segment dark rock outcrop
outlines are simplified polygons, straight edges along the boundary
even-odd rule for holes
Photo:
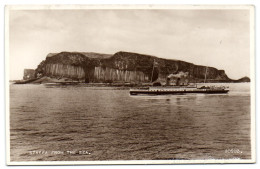
[[[127,52],[118,52],[113,55],[90,53],[66,52],[62,52],[57,54],[49,54],[45,61],[41,61],[36,70],[37,77],[45,76],[59,78],[70,78],[74,80],[89,82],[131,82],[135,83],[156,81],[165,82],[167,78],[170,74],[177,74],[180,72],[184,72],[188,74],[190,81],[203,81],[207,71],[207,81],[216,82],[229,82],[232,80],[226,75],[224,70],[219,70],[212,67],[207,67],[199,65],[195,65],[191,63],[178,60],[173,60],[160,58],[153,56]]]
[[[235,81],[236,82],[240,82],[238,83],[245,82],[250,82],[250,78],[248,77],[245,77],[241,78]]]
[[[28,80],[36,78],[35,77],[35,70],[33,69],[24,69],[24,73],[23,80]]]

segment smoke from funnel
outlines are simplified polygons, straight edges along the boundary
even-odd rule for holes
[[[176,74],[172,74],[168,75],[167,79],[168,78],[186,78],[188,76],[189,72],[181,72],[183,71],[180,72]]]

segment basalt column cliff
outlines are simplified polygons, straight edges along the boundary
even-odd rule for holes
[[[38,78],[43,77],[50,77],[59,79],[64,78],[81,81],[82,82],[89,82],[98,83],[96,82],[109,83],[125,82],[134,83],[142,83],[158,81],[165,82],[167,77],[171,74],[186,73],[191,80],[202,81],[204,78],[206,72],[207,80],[211,81],[226,82],[230,80],[225,73],[224,70],[219,70],[215,68],[196,65],[184,61],[164,59],[153,56],[126,52],[118,52],[113,55],[90,53],[65,52],[54,54],[49,54],[44,61],[40,63],[35,71]]]

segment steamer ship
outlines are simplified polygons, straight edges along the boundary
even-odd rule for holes
[[[187,78],[188,74],[184,73],[180,74],[171,74],[167,77],[165,86],[156,86],[146,87],[140,88],[130,89],[130,95],[174,95],[193,94],[200,94],[198,93],[205,94],[225,94],[229,92],[229,91],[228,87],[222,86],[207,86],[197,87],[197,84],[191,85],[188,82]],[[173,78],[175,78],[175,85],[171,85],[169,81]],[[206,83],[207,67],[206,68],[204,81],[204,85]],[[151,80],[153,76],[154,75],[152,71],[152,75]],[[183,83],[183,78],[186,83]],[[153,72],[154,71],[154,65],[153,67]]]

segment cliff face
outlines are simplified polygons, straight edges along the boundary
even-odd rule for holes
[[[132,71],[115,69],[107,67],[104,68],[100,67],[95,67],[94,74],[94,82],[132,82],[148,82],[149,80],[149,76],[140,71]]]
[[[49,76],[60,77],[60,78],[65,77],[75,79],[85,79],[85,73],[83,68],[79,66],[66,65],[62,64],[53,64],[49,63],[45,65],[45,75]]]
[[[203,80],[207,71],[207,80],[216,81],[230,81],[230,80],[223,70],[219,70],[215,68],[196,65],[184,61],[164,59],[153,56],[126,52],[118,52],[113,55],[111,55],[92,53],[62,52],[57,54],[49,54],[45,61],[40,63],[36,70],[37,76],[46,76],[59,78],[64,77],[81,80],[88,82],[140,82],[163,81],[171,74],[178,74],[179,72],[183,72],[187,73],[190,79]]]
[[[188,72],[190,78],[193,79],[204,79],[206,73],[207,80],[211,80],[228,81],[230,80],[227,75],[226,75],[224,70],[219,70],[215,68],[211,67],[207,67],[198,65],[194,65],[194,64],[182,61],[177,60],[173,60],[158,58],[153,56],[137,54],[135,53],[122,52],[118,52],[109,59],[115,64],[112,64],[113,67],[117,69],[126,69],[131,71],[136,70],[141,71],[148,75],[150,77],[152,77],[152,71],[153,73],[153,81],[157,79],[158,78],[162,80],[166,79],[168,75],[172,74],[176,74],[180,72]],[[108,66],[112,66],[110,65],[106,64]],[[108,63],[110,62],[105,62]]]

